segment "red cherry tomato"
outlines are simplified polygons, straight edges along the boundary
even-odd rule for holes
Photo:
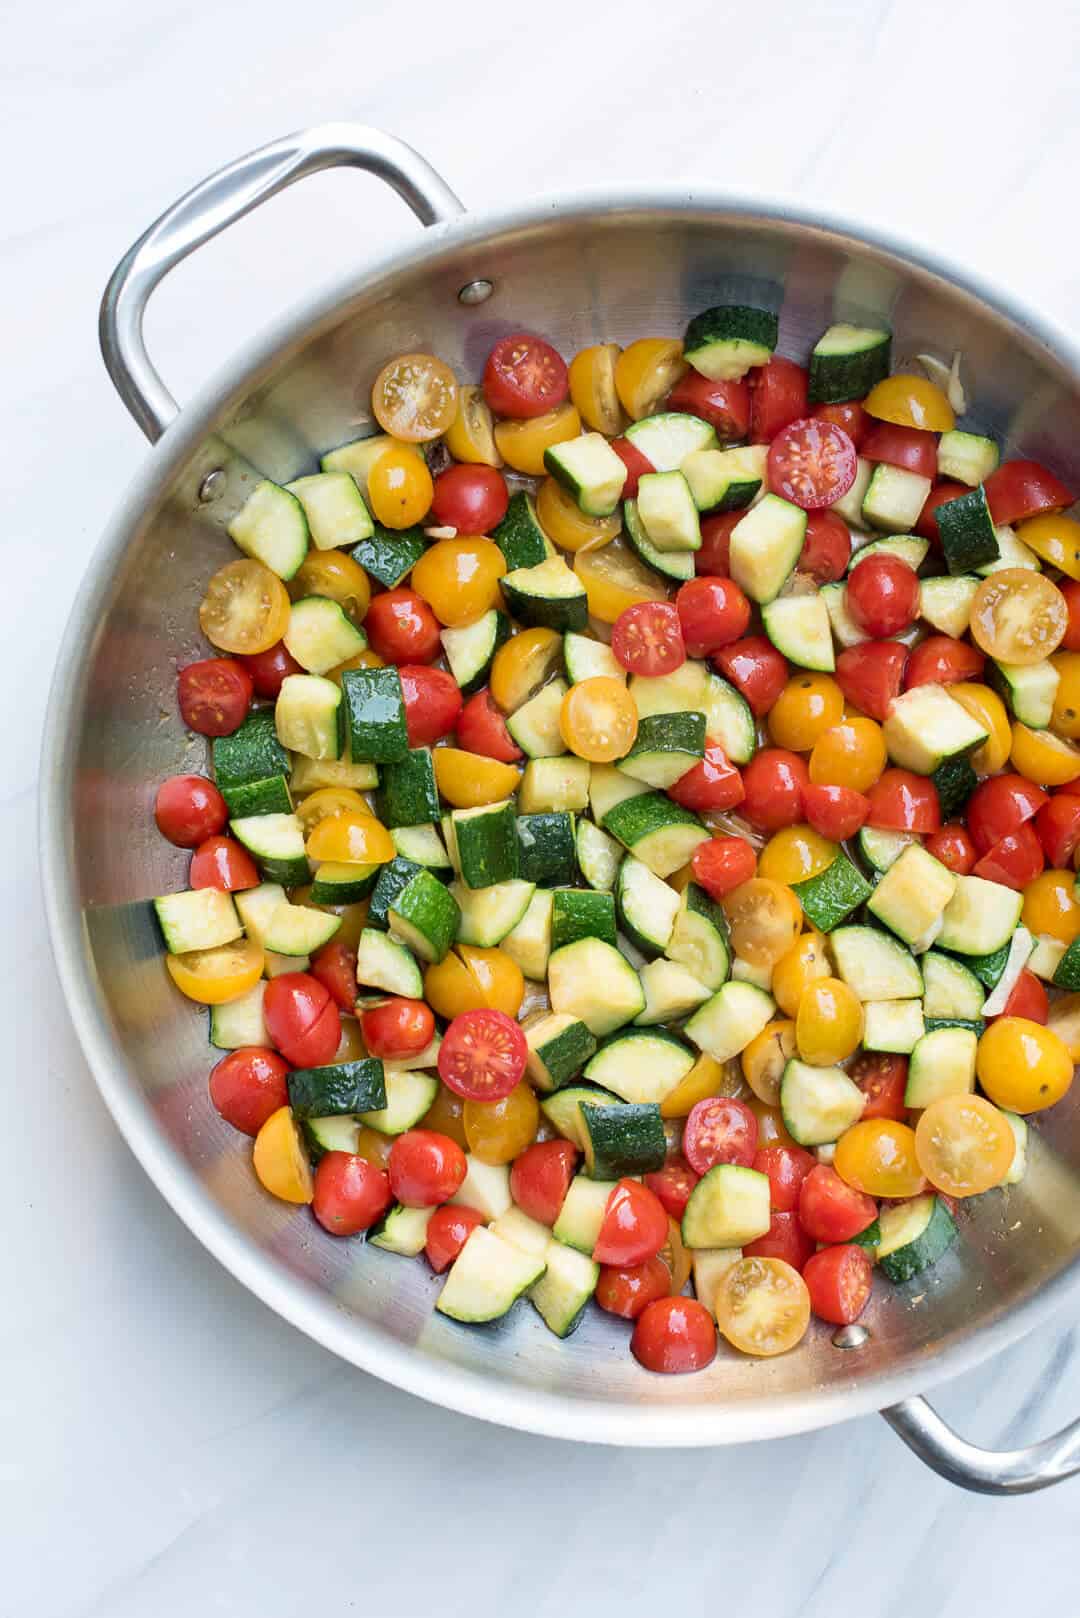
[[[736,836],[723,836],[701,843],[695,848],[691,861],[692,877],[716,900],[721,900],[725,894],[752,878],[756,869],[756,853],[747,839]]]
[[[978,854],[983,855],[1002,839],[1017,831],[1036,816],[1040,809],[1051,800],[1044,790],[1016,772],[989,778],[982,782],[968,799],[965,814],[968,828]]]
[[[239,661],[251,676],[253,682],[255,694],[264,699],[276,700],[285,677],[304,672],[302,667],[290,654],[283,641],[279,641],[275,645],[260,653],[247,654],[240,657]]]
[[[846,588],[846,598],[849,612],[856,623],[876,640],[894,635],[907,628],[915,620],[919,610],[919,580],[914,570],[898,558],[883,553],[858,561],[849,575]]]
[[[430,1207],[449,1201],[460,1188],[467,1171],[466,1156],[460,1145],[449,1137],[436,1131],[421,1128],[409,1130],[395,1138],[388,1163],[390,1189],[397,1201],[408,1207]]]
[[[932,833],[942,828],[940,804],[936,788],[928,778],[900,768],[888,768],[868,792],[870,806],[866,823],[878,829]]]
[[[216,785],[203,777],[195,775],[179,775],[165,780],[158,789],[155,801],[155,818],[159,831],[173,844],[180,847],[193,848],[221,832],[228,820],[228,811],[223,797]]]
[[[511,737],[504,718],[492,701],[489,690],[485,688],[466,700],[456,723],[456,739],[461,749],[506,763],[516,762],[524,756]]]
[[[188,885],[190,889],[216,888],[225,891],[240,891],[258,886],[261,879],[254,861],[242,845],[230,837],[217,835],[206,839],[195,850],[189,870]]]
[[[482,386],[487,405],[498,415],[522,418],[536,417],[558,406],[567,398],[569,387],[567,366],[557,351],[544,340],[531,334],[517,333],[501,338],[493,347],[484,368]]]
[[[432,662],[442,650],[439,623],[429,605],[412,589],[398,587],[375,596],[371,601],[365,620],[365,629],[372,649],[389,664],[426,664]]]
[[[781,748],[768,748],[760,750],[743,769],[744,800],[741,812],[753,826],[762,831],[775,831],[798,822],[802,818],[804,790],[810,783],[806,762],[797,754]]]
[[[602,1266],[595,1294],[596,1301],[603,1310],[625,1319],[635,1320],[651,1302],[669,1296],[671,1276],[663,1260],[657,1255],[642,1264],[628,1267]]]
[[[871,1295],[873,1270],[871,1260],[863,1248],[854,1243],[825,1248],[808,1259],[802,1275],[809,1291],[812,1312],[820,1319],[839,1326],[853,1323],[862,1313]]]
[[[217,1112],[235,1129],[254,1138],[271,1114],[288,1104],[287,1076],[289,1069],[284,1059],[274,1051],[263,1047],[249,1046],[233,1050],[220,1060],[211,1071],[209,1083],[210,1099]]]
[[[485,1223],[484,1216],[476,1209],[448,1204],[434,1210],[427,1224],[425,1238],[425,1253],[434,1273],[443,1273],[458,1256],[476,1226]]]
[[[325,985],[308,973],[285,973],[269,981],[264,994],[263,1013],[266,1027],[275,1045],[293,1066],[304,1068],[325,1065],[332,1062],[341,1038],[340,1014]]]
[[[859,401],[844,402],[816,405],[810,413],[813,417],[834,423],[843,429],[851,439],[856,449],[861,452],[862,446],[873,421]]]
[[[700,1177],[718,1164],[734,1164],[750,1168],[757,1148],[758,1125],[756,1116],[746,1104],[728,1097],[716,1096],[699,1101],[693,1106],[684,1126],[683,1150],[689,1165]]]
[[[672,1219],[681,1220],[691,1193],[700,1176],[687,1162],[684,1157],[677,1155],[668,1160],[661,1170],[646,1174],[643,1182],[658,1198]]]
[[[1057,581],[1057,586],[1065,599],[1068,615],[1068,622],[1065,635],[1058,649],[1068,651],[1080,651],[1080,582],[1062,578]]]
[[[515,1159],[510,1171],[510,1189],[513,1200],[530,1217],[545,1225],[553,1225],[558,1217],[573,1175],[578,1154],[572,1142],[560,1139],[533,1143]]]
[[[435,478],[431,512],[435,525],[455,527],[459,533],[470,535],[489,535],[505,515],[509,499],[508,489],[502,474],[495,468],[485,465],[456,464],[449,467]]]
[[[807,511],[815,510],[832,505],[850,489],[857,473],[857,458],[854,445],[844,430],[831,422],[807,416],[783,428],[772,441],[768,455],[768,481],[773,491]]]
[[[363,1012],[360,1018],[362,1037],[371,1057],[394,1061],[422,1052],[432,1041],[435,1033],[435,1021],[433,1013],[424,1001],[403,997],[393,997]]]
[[[343,942],[332,940],[317,951],[311,962],[311,975],[328,989],[333,1000],[342,1010],[353,1012],[358,996],[358,989],[356,973],[357,953]]]
[[[808,515],[805,537],[798,564],[798,570],[812,577],[819,585],[836,581],[843,577],[851,557],[851,538],[846,525],[835,513],[828,511],[815,511]]]
[[[665,409],[694,415],[710,423],[714,428],[721,442],[729,443],[745,439],[749,430],[751,410],[751,391],[747,380],[713,380],[691,369],[675,385],[668,396]]]
[[[906,1116],[905,1097],[908,1074],[908,1062],[905,1056],[867,1053],[858,1058],[851,1071],[851,1076],[866,1097],[861,1119],[888,1119],[902,1122]]]
[[[710,660],[720,673],[730,680],[746,699],[755,715],[761,717],[773,706],[789,677],[789,668],[786,660],[764,636],[748,636],[712,654]]]
[[[342,1151],[331,1151],[321,1158],[315,1170],[312,1210],[317,1221],[332,1235],[347,1237],[367,1230],[386,1211],[393,1199],[387,1173],[363,1157]]]
[[[238,729],[246,716],[253,697],[254,685],[252,674],[239,662],[230,658],[214,658],[200,661],[182,668],[178,674],[178,703],[182,719],[189,729],[203,735],[213,737],[229,735]]]
[[[862,456],[869,460],[894,466],[932,480],[937,475],[937,439],[934,433],[901,425],[874,420],[866,434],[861,449]]]
[[[1035,829],[1043,848],[1047,864],[1056,869],[1067,868],[1080,841],[1080,797],[1065,793],[1058,793],[1039,809],[1034,821]]]
[[[1008,460],[986,479],[984,486],[991,517],[995,525],[1012,524],[1039,513],[1062,510],[1071,505],[1075,498],[1068,488],[1047,469],[1035,460]]]
[[[802,1182],[817,1164],[814,1156],[803,1148],[768,1145],[757,1149],[751,1167],[767,1175],[770,1182],[770,1198],[774,1212],[791,1213],[797,1209]]]
[[[978,859],[972,874],[985,880],[994,881],[1020,892],[1044,869],[1043,849],[1035,830],[1031,823],[1026,823],[1017,830],[1001,839]]]
[[[769,1230],[764,1235],[744,1244],[742,1249],[744,1257],[769,1257],[781,1259],[800,1272],[815,1250],[815,1243],[806,1233],[800,1223],[797,1212],[785,1212],[773,1210]]]
[[[455,680],[447,671],[420,665],[403,664],[398,669],[404,702],[408,744],[411,749],[427,746],[454,730],[462,710],[463,698]]]
[[[962,681],[981,681],[985,661],[984,655],[972,644],[943,635],[932,635],[913,649],[905,668],[904,680],[905,690],[924,684],[947,684]]]
[[[913,532],[934,542],[940,542],[940,533],[936,517],[937,507],[971,491],[966,485],[956,482],[946,482],[936,485],[927,497]]]
[[[807,1234],[817,1241],[830,1243],[849,1241],[877,1218],[877,1204],[873,1198],[847,1185],[831,1166],[819,1164],[809,1174],[801,1187],[799,1206],[799,1218]]]
[[[960,822],[950,822],[928,838],[925,847],[930,854],[957,875],[969,875],[973,871],[977,858],[976,849],[965,827]]]
[[[640,476],[655,472],[656,468],[628,439],[621,436],[611,440],[611,447],[623,462],[626,468],[626,478],[621,495],[625,499],[632,499],[637,497]]]
[[[808,784],[803,790],[803,807],[806,820],[819,834],[833,841],[842,841],[853,836],[865,822],[870,808],[869,798],[854,789],[833,785]]]
[[[668,795],[683,807],[695,812],[718,811],[735,807],[743,800],[744,790],[739,770],[729,760],[719,744],[706,741],[705,753],[701,761],[693,766],[668,789]]]
[[[592,1255],[596,1262],[621,1267],[641,1264],[660,1252],[668,1238],[668,1216],[658,1198],[642,1184],[630,1179],[621,1179],[609,1195],[599,1233]]]
[[[716,1327],[708,1310],[696,1300],[679,1296],[658,1299],[648,1304],[637,1319],[631,1340],[631,1352],[644,1368],[657,1373],[674,1374],[686,1373],[702,1369],[714,1360],[716,1349]]]
[[[1033,972],[1024,967],[1006,1001],[1001,1016],[1019,1018],[1045,1025],[1048,1021],[1049,1009],[1048,993],[1044,984]],[[986,1021],[994,1021],[997,1017],[989,1016]]]
[[[895,641],[866,642],[846,649],[837,656],[835,676],[846,701],[868,716],[882,723],[887,718],[890,703],[900,692],[904,671],[909,654],[906,647]]]
[[[633,604],[620,614],[612,629],[611,648],[613,655],[623,668],[634,674],[656,677],[674,672],[686,661],[687,654],[678,610],[672,603],[647,601]]]
[[[453,1019],[446,1031],[438,1055],[438,1072],[446,1086],[467,1100],[496,1101],[506,1097],[524,1075],[528,1051],[525,1036],[518,1023],[501,1011],[483,1008],[463,1012]]]
[[[740,587],[729,578],[706,576],[693,579],[682,585],[676,594],[675,603],[687,652],[690,657],[700,658],[738,639],[745,634],[750,618],[750,604]]]
[[[703,518],[701,522],[702,546],[695,554],[695,571],[698,576],[728,576],[730,569],[730,545],[731,535],[736,525],[747,514],[742,510],[718,514]]]
[[[808,375],[805,369],[789,359],[774,355],[766,365],[755,371],[752,379],[750,439],[755,444],[770,443],[781,430],[808,414]]]

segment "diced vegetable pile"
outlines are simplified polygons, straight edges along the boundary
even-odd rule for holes
[[[566,364],[539,336],[501,338],[475,386],[426,353],[392,358],[373,383],[378,433],[324,454],[319,471],[253,487],[227,527],[241,553],[209,580],[199,622],[218,655],[179,670],[179,703],[186,725],[211,739],[212,776],[166,780],[155,809],[163,835],[193,852],[189,889],[154,901],[176,988],[210,1008],[210,1100],[226,1121],[254,1138],[254,1171],[269,1194],[310,1208],[325,1232],[425,1260],[446,1278],[435,1308],[455,1321],[492,1321],[525,1295],[554,1334],[569,1334],[590,1302],[633,1323],[632,1352],[650,1372],[696,1371],[714,1360],[717,1338],[752,1356],[785,1352],[818,1320],[845,1326],[871,1305],[874,1271],[913,1287],[957,1245],[960,1201],[1018,1183],[1025,1171],[1029,1116],[1066,1094],[1080,1050],[1080,579],[1080,531],[1068,487],[1038,462],[1006,459],[927,376],[892,371],[889,330],[831,326],[803,365],[778,355],[775,313],[734,305],[703,311],[677,339],[595,344]]]

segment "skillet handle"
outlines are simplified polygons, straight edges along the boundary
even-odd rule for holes
[[[325,169],[347,166],[375,174],[401,196],[424,225],[446,221],[465,211],[459,199],[424,158],[404,142],[366,125],[336,122],[290,135],[249,153],[202,181],[163,213],[126,253],[108,282],[99,313],[99,337],[106,368],[124,404],[151,442],[157,441],[179,409],[149,357],[143,335],[143,316],[151,293],[168,272],[194,250],[295,181]]]
[[[978,1493],[1003,1496],[1031,1493],[1054,1485],[1080,1472],[1080,1419],[1061,1431],[1025,1448],[997,1451],[982,1449],[960,1437],[922,1397],[913,1397],[880,1412],[896,1433],[923,1462],[949,1482]]]

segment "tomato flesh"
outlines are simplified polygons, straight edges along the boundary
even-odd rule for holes
[[[820,585],[842,579],[851,557],[851,538],[846,525],[835,513],[828,511],[813,511],[808,516],[805,536],[798,564],[798,572],[807,574]]]
[[[854,401],[826,404],[820,404],[814,407],[810,414],[815,418],[831,422],[841,427],[852,441],[856,448],[860,453],[871,424],[871,418],[861,402]]]
[[[816,1165],[816,1160],[810,1152],[796,1146],[765,1145],[757,1149],[751,1167],[767,1175],[770,1182],[770,1198],[772,1209],[780,1213],[791,1213],[797,1210],[802,1183]]]
[[[802,1273],[810,1294],[811,1309],[818,1318],[838,1326],[850,1324],[857,1320],[865,1308],[871,1294],[873,1273],[871,1260],[863,1248],[854,1244],[845,1244],[826,1248],[809,1258]]]
[[[857,470],[857,457],[854,445],[844,430],[833,422],[807,417],[785,426],[772,441],[768,456],[768,477],[771,490],[807,511],[830,506],[843,497],[854,482]]]
[[[356,975],[357,953],[349,945],[336,939],[332,939],[312,956],[310,971],[313,977],[327,988],[338,1007],[350,1013],[354,1010],[359,992]]]
[[[1059,792],[1038,810],[1034,822],[1048,865],[1057,869],[1065,867],[1071,862],[1076,849],[1080,844],[1080,797]]]
[[[805,368],[782,356],[773,355],[767,364],[754,372],[752,384],[750,438],[754,444],[770,443],[781,430],[806,416],[808,411],[808,374]]]
[[[997,842],[977,862],[972,873],[976,876],[1021,891],[1040,874],[1044,867],[1043,850],[1036,832],[1030,823],[1026,823]]]
[[[719,744],[706,741],[705,753],[701,761],[693,766],[668,789],[668,795],[682,806],[695,812],[722,811],[737,806],[744,799],[744,789],[740,772],[729,760]]]
[[[877,420],[873,420],[861,446],[861,454],[869,460],[890,465],[933,480],[937,472],[937,439],[934,433],[902,425]]]
[[[888,768],[867,793],[870,805],[866,824],[879,829],[933,833],[941,828],[940,803],[936,788],[928,778],[900,768]]]
[[[908,1076],[908,1061],[901,1055],[874,1054],[866,1053],[858,1059],[850,1074],[866,1098],[860,1120],[877,1119],[905,1120],[906,1112],[904,1098]]]
[[[847,1185],[831,1166],[819,1164],[808,1174],[800,1189],[799,1218],[806,1233],[816,1241],[827,1243],[847,1242],[868,1227],[878,1215],[877,1204],[872,1197]]]
[[[1042,512],[1062,510],[1071,505],[1075,497],[1063,483],[1039,463],[1032,460],[1017,459],[1005,462],[986,479],[984,486],[991,517],[995,525],[1010,525]]]
[[[623,486],[622,495],[624,499],[632,499],[637,497],[640,476],[655,472],[656,468],[628,439],[620,436],[611,441],[611,447],[623,462],[626,469],[626,479]]]
[[[672,673],[686,661],[687,652],[678,610],[671,603],[653,602],[639,602],[628,607],[620,614],[613,627],[611,641],[612,653],[621,666],[631,673],[654,677]]]
[[[251,676],[255,694],[265,699],[276,700],[285,677],[304,672],[301,666],[292,656],[282,640],[263,652],[242,655],[238,660]]]
[[[887,718],[891,701],[900,694],[905,669],[909,654],[908,648],[895,640],[866,642],[846,649],[836,657],[835,677],[846,701],[880,723]]]
[[[1049,1022],[1049,998],[1044,984],[1033,972],[1024,968],[1009,994],[1000,1017],[1021,1018],[1043,1025]],[[996,1016],[987,1017],[988,1022],[996,1021]]]
[[[1016,833],[1051,801],[1048,794],[1037,785],[1015,772],[993,777],[981,783],[967,801],[966,816],[968,830],[980,856],[986,853],[1003,839]]]
[[[694,554],[695,571],[698,576],[728,576],[730,569],[730,542],[732,531],[746,513],[741,511],[717,514],[703,518],[700,523],[702,542],[700,549]]]
[[[966,485],[954,482],[942,482],[935,486],[928,495],[913,532],[936,543],[940,542],[940,532],[936,517],[936,509],[941,505],[970,492]]]
[[[658,1198],[671,1218],[681,1220],[691,1193],[700,1176],[681,1155],[669,1159],[661,1170],[646,1174],[643,1182]]]
[[[178,675],[178,703],[185,726],[199,734],[213,737],[229,735],[236,731],[246,717],[254,692],[254,680],[247,668],[234,658],[215,658],[200,661],[182,668]]]
[[[543,339],[530,334],[518,333],[501,338],[490,352],[483,373],[482,384],[485,401],[496,414],[516,418],[532,418],[542,415],[563,403],[570,393],[568,368],[559,353]]]
[[[936,635],[929,637],[912,650],[904,670],[904,687],[909,689],[922,684],[947,684],[965,681],[981,681],[986,659],[976,647],[948,636]]]
[[[665,406],[667,410],[695,415],[711,424],[721,442],[728,443],[745,439],[750,426],[751,406],[751,390],[747,380],[712,380],[691,369],[678,381],[670,392]]]
[[[286,973],[269,981],[264,995],[263,1014],[269,1036],[286,1059],[295,1067],[324,1066],[333,1060],[341,1038],[340,1014],[325,985],[307,973]]]
[[[687,1161],[697,1176],[702,1176],[719,1163],[735,1164],[750,1168],[757,1148],[758,1126],[756,1117],[747,1105],[732,1098],[717,1096],[698,1101],[688,1115],[684,1129],[683,1148]]]
[[[466,1100],[497,1101],[508,1095],[521,1080],[525,1070],[528,1051],[524,1033],[516,1021],[500,1011],[483,1008],[463,1012],[453,1019],[446,1031],[438,1055],[438,1071],[445,1085]]]

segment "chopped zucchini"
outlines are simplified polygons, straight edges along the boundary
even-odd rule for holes
[[[809,403],[831,403],[862,399],[876,383],[889,374],[891,347],[891,331],[838,323],[829,327],[815,345],[810,356],[808,390]]]
[[[931,480],[908,470],[879,462],[871,476],[862,504],[861,513],[864,523],[876,529],[891,533],[908,534],[917,523],[931,489]],[[938,519],[946,506],[937,509]]]
[[[686,1023],[684,1033],[699,1049],[719,1062],[724,1062],[739,1054],[767,1025],[775,1011],[775,1004],[770,995],[754,985],[732,979],[724,984]]]
[[[978,1037],[973,1030],[957,1026],[934,1028],[917,1041],[911,1053],[904,1103],[907,1108],[921,1109],[946,1096],[968,1094],[974,1091]]]
[[[883,735],[890,758],[898,765],[929,776],[948,758],[965,756],[983,746],[988,739],[988,732],[940,685],[924,684],[912,688],[893,699],[883,727]]]
[[[588,432],[577,438],[547,447],[543,456],[545,468],[559,483],[571,493],[584,513],[594,517],[607,517],[616,510],[627,475],[627,467],[600,432]]]
[[[796,506],[770,492],[741,519],[731,533],[729,565],[731,576],[754,602],[761,604],[774,600],[797,565],[805,537],[806,513]]]
[[[638,1027],[624,1030],[605,1042],[589,1061],[583,1073],[586,1080],[602,1087],[629,1103],[660,1103],[673,1091],[694,1065],[695,1054],[683,1041],[667,1030]]]
[[[837,1067],[816,1067],[792,1057],[786,1064],[780,1086],[780,1107],[785,1125],[794,1140],[803,1147],[834,1143],[861,1115],[865,1102],[865,1094],[844,1071]]]
[[[836,930],[830,937],[830,946],[839,976],[852,988],[861,1001],[902,1000],[921,996],[923,984],[919,967],[912,954],[896,939],[875,927],[848,926]]]
[[[950,870],[919,845],[913,844],[906,849],[880,880],[867,901],[867,910],[906,943],[916,953],[927,950],[941,929],[943,912],[956,890],[957,878]]]
[[[778,335],[778,317],[773,311],[745,305],[723,305],[709,308],[694,317],[688,324],[684,340],[684,357],[697,371],[713,380],[738,380],[751,368],[767,364],[775,349]]]
[[[819,593],[805,595],[782,597],[765,603],[761,609],[762,622],[769,640],[789,661],[802,668],[830,672],[834,670],[835,664],[830,617],[827,603]]]
[[[637,1016],[644,1007],[644,996],[637,973],[616,948],[600,939],[585,938],[552,952],[548,964],[549,999],[553,1010],[579,1017],[598,1038],[614,1031]]]
[[[771,1224],[770,1183],[767,1175],[751,1168],[729,1163],[720,1163],[711,1168],[695,1185],[687,1202],[682,1221],[682,1237],[686,1247],[711,1249],[740,1247],[766,1234]]]

